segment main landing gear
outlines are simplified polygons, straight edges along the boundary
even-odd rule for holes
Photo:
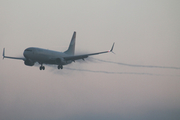
[[[58,65],[58,69],[63,69],[63,66],[62,65]]]
[[[44,67],[41,63],[41,66],[38,68],[41,70],[45,70],[45,65]],[[63,66],[62,65],[58,65],[57,69],[58,68],[59,69],[63,69]]]
[[[45,70],[45,65],[44,67],[41,63],[41,66],[38,68],[41,70]]]

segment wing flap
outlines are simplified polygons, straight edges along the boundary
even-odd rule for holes
[[[76,56],[72,56],[64,57],[64,58],[66,61],[71,60],[73,61],[86,58],[89,56],[87,55],[74,55]]]

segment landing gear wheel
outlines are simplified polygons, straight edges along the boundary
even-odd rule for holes
[[[46,67],[42,66],[42,69],[45,70],[45,68]]]
[[[60,69],[60,65],[58,65],[58,69]]]
[[[63,69],[63,66],[62,65],[58,65],[58,69]]]
[[[45,67],[44,66],[40,66],[39,69],[41,70],[45,70]]]

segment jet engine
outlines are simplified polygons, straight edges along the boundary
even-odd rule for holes
[[[24,64],[28,66],[33,66],[34,64],[35,63],[31,60],[28,59],[24,61]]]
[[[56,58],[56,63],[60,65],[62,65],[66,64],[66,60],[65,62],[64,58]]]

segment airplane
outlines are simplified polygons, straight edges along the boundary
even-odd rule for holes
[[[34,47],[30,47],[26,49],[25,49],[23,53],[24,57],[15,57],[5,56],[5,48],[3,48],[3,59],[6,58],[19,60],[23,60],[25,65],[30,66],[32,66],[36,63],[34,62],[38,62],[40,65],[39,69],[41,70],[45,70],[45,66],[42,65],[45,64],[51,64],[58,65],[57,68],[59,69],[63,69],[63,65],[66,65],[76,61],[77,60],[81,59],[83,60],[88,57],[94,55],[96,55],[106,53],[113,52],[113,48],[115,43],[113,43],[112,48],[110,50],[101,52],[86,54],[78,55],[74,55],[75,51],[76,31],[75,33],[74,31],[71,41],[67,50],[63,52],[61,52],[50,50]]]

